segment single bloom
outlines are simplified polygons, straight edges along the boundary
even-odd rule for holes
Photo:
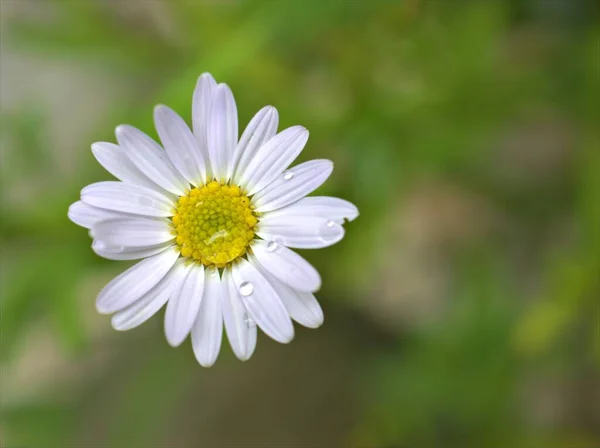
[[[163,147],[138,129],[124,124],[116,128],[117,144],[102,142],[92,144],[92,152],[100,164],[119,180],[99,182],[83,188],[80,200],[70,206],[68,216],[75,223],[90,230],[94,253],[111,260],[142,260],[107,284],[98,295],[96,305],[99,313],[112,314],[112,326],[117,330],[127,330],[142,324],[166,304],[164,326],[167,342],[177,347],[190,335],[195,356],[202,366],[212,366],[220,350],[224,325],[232,350],[240,360],[249,360],[256,346],[257,326],[277,342],[288,343],[295,337],[291,319],[304,326],[314,329],[323,323],[323,313],[313,293],[320,289],[321,279],[316,269],[290,248],[322,248],[340,241],[344,235],[343,223],[358,216],[358,209],[346,200],[330,197],[306,197],[328,179],[334,164],[328,160],[312,160],[287,169],[305,147],[309,133],[303,126],[294,126],[278,132],[278,112],[273,106],[266,106],[254,116],[239,139],[237,110],[232,92],[226,84],[217,84],[209,73],[199,76],[192,100],[192,129],[170,108],[159,104],[154,111],[154,122]]]

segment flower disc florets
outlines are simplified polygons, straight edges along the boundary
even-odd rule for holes
[[[179,247],[181,255],[198,261],[207,266],[225,267],[229,263],[245,254],[248,246],[255,234],[254,229],[258,221],[256,215],[251,208],[249,198],[243,194],[239,186],[222,184],[214,180],[203,186],[192,189],[188,195],[179,197],[176,207],[176,213],[172,219],[176,235],[176,242]]]

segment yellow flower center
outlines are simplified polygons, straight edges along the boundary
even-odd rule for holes
[[[176,242],[179,247],[181,255],[198,261],[207,266],[214,266],[222,268],[237,258],[244,255],[250,242],[254,237],[254,228],[258,221],[256,215],[250,206],[250,199],[243,194],[238,186],[221,184],[213,180],[204,186],[192,189],[188,195],[179,197],[176,207],[176,213],[172,219],[176,237]]]

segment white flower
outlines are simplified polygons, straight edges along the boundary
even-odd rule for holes
[[[195,356],[202,366],[211,366],[219,354],[224,323],[228,338],[235,355],[242,360],[248,360],[255,349],[258,327],[277,342],[288,343],[295,337],[291,320],[314,329],[323,323],[323,313],[313,294],[321,286],[321,277],[312,266],[289,248],[322,248],[340,241],[344,235],[343,222],[358,217],[357,207],[346,201],[330,197],[305,197],[321,185],[332,172],[333,164],[327,160],[312,160],[286,170],[301,152],[308,139],[308,130],[296,125],[277,133],[278,112],[269,105],[255,115],[238,141],[238,121],[235,101],[228,85],[216,83],[209,73],[199,77],[193,99],[193,132],[177,114],[166,106],[156,106],[154,113],[155,124],[163,146],[133,127],[122,125],[116,128],[117,145],[103,142],[92,144],[92,151],[99,163],[119,180],[95,183],[81,190],[81,200],[71,205],[67,216],[75,223],[89,229],[93,240],[92,249],[100,256],[113,260],[144,259],[114,279],[99,293],[96,305],[100,313],[113,313],[112,324],[116,330],[132,329],[147,320],[166,304],[165,331],[167,341],[173,346],[179,346],[190,333]]]

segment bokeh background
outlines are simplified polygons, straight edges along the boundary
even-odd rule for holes
[[[145,447],[584,448],[600,446],[599,312],[600,224],[598,5],[594,0],[364,1],[301,1],[231,2],[115,0],[1,0],[1,427],[2,447]],[[169,349],[162,332],[162,312],[140,328],[122,334],[111,329],[108,317],[96,314],[93,301],[101,287],[128,264],[100,259],[91,251],[87,231],[67,221],[66,211],[84,185],[110,178],[95,161],[88,147],[95,141],[114,141],[113,128],[122,122],[134,125],[154,136],[152,108],[157,102],[171,106],[189,121],[195,79],[206,70],[232,87],[243,127],[260,107],[270,103],[280,110],[281,128],[302,123],[312,134],[300,161],[327,157],[335,162],[334,174],[317,193],[342,197],[357,203],[362,215],[347,226],[347,237],[335,247],[302,253],[321,271],[325,284],[318,295],[326,314],[325,325],[316,331],[299,328],[290,346],[279,345],[261,334],[255,354],[247,363],[236,361],[226,341],[217,364],[208,370],[197,365],[188,342],[178,349]]]

